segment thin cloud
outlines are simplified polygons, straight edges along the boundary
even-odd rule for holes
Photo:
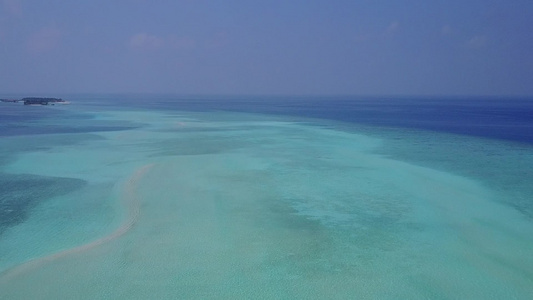
[[[60,43],[62,34],[60,30],[55,27],[45,27],[36,32],[28,38],[27,44],[28,50],[32,53],[41,53],[50,51],[58,47]]]
[[[393,22],[391,22],[387,28],[386,31],[387,34],[391,34],[397,32],[399,30],[400,26],[399,22],[395,21]]]
[[[479,35],[473,37],[465,43],[468,48],[475,49],[482,48],[486,46],[487,42],[487,38],[485,36]]]
[[[196,41],[192,39],[186,37],[182,37],[182,38],[174,36],[170,36],[167,40],[167,44],[173,49],[192,49],[196,47]]]
[[[197,45],[196,40],[186,37],[179,37],[175,35],[171,35],[167,37],[162,37],[154,35],[148,34],[143,32],[134,35],[130,37],[129,42],[129,46],[132,48],[142,50],[170,49],[179,50],[194,49]]]
[[[130,38],[129,44],[132,48],[141,49],[156,49],[161,48],[164,44],[164,40],[154,35],[150,35],[146,33],[138,33]]]

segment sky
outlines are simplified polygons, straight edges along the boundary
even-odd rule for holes
[[[150,0],[0,0],[0,93],[150,93],[218,95],[336,95],[533,96],[533,0],[350,0]]]

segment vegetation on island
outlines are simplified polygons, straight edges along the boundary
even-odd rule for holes
[[[56,103],[67,104],[68,102],[60,98],[55,98],[35,97],[27,97],[19,100],[15,99],[0,99],[0,101],[5,102],[23,102],[25,106],[26,105],[49,105],[49,104],[53,105]]]

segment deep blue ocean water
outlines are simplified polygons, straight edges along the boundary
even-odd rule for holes
[[[320,118],[351,123],[388,127],[413,128],[461,134],[533,144],[533,98],[488,98],[476,97],[454,98],[429,98],[415,97],[411,98],[375,97],[308,97],[282,96],[262,97],[254,96],[196,97],[157,95],[108,95],[106,96],[71,96],[75,99],[79,99],[77,104],[87,104],[111,109],[130,108],[139,108],[167,110],[202,111],[227,111],[298,116],[312,118]],[[32,122],[42,118],[90,119],[90,115],[55,110],[39,111],[28,110],[19,105],[3,103],[0,112],[2,123],[1,135],[35,134],[54,132],[58,133],[102,131],[124,129],[128,126],[104,126],[95,124],[82,128],[69,126],[53,128],[42,128],[31,126]]]
[[[146,97],[139,96],[125,101],[134,101],[133,105],[150,108],[190,110],[195,111],[231,111],[298,116],[313,118],[320,118],[358,124],[367,124],[373,126],[413,128],[469,135],[527,143],[533,143],[533,98],[484,98],[480,97],[450,98],[428,98],[416,97],[412,98],[374,97],[283,97],[208,97],[177,98],[168,96],[154,97]]]

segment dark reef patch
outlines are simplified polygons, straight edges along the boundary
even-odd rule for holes
[[[31,212],[38,204],[51,198],[67,194],[81,188],[86,185],[85,181],[80,179],[70,178],[51,177],[34,175],[20,174],[12,174],[0,173],[0,235],[8,228],[23,222],[28,218]]]

